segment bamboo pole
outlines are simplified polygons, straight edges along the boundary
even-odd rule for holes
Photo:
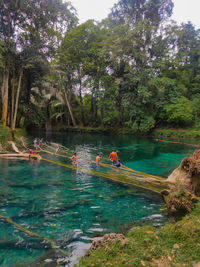
[[[72,165],[66,164],[42,157],[42,161],[43,160],[50,163],[65,167],[71,169],[76,169],[94,176],[100,177],[108,179],[126,184],[132,185],[149,190],[155,192],[159,194],[165,189],[169,189],[169,185],[170,183],[165,180],[161,180],[150,177],[143,177],[142,179],[136,174],[130,174],[126,173],[126,175],[118,173],[117,175],[116,171],[114,174],[109,173],[105,173],[98,171],[87,169],[75,167]]]

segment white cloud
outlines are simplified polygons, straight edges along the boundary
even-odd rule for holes
[[[77,9],[79,19],[81,24],[89,19],[94,19],[100,21],[105,18],[106,18],[114,4],[118,2],[118,0],[71,0],[72,5]],[[173,0],[174,2],[174,7],[172,19],[173,19],[178,22],[178,23],[191,21],[197,28],[200,28],[200,0]]]
[[[72,5],[75,7],[78,13],[78,16],[80,20],[80,23],[82,23],[88,20],[89,19],[94,19],[100,21],[105,18],[106,18],[109,13],[110,13],[110,9],[113,7],[114,3],[115,3],[119,2],[115,0],[71,0]]]
[[[183,22],[185,23],[189,21],[191,21],[193,25],[197,28],[200,28],[200,0],[174,0],[174,7],[173,14],[172,18],[179,23],[179,24]]]

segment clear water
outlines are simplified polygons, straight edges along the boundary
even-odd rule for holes
[[[82,256],[89,247],[93,237],[112,232],[125,232],[136,224],[139,225],[146,221],[156,226],[163,225],[167,220],[166,213],[160,209],[164,203],[160,196],[152,192],[124,185],[69,169],[43,161],[34,162],[1,159],[0,164],[0,214],[10,217],[15,222],[35,233],[54,241],[57,247],[69,252],[70,259],[62,256],[56,248],[52,250],[46,246],[43,240],[36,238],[30,237],[10,224],[0,218],[0,266],[40,266],[40,264],[49,262],[47,266],[56,266],[58,260],[60,266],[73,266],[78,257]],[[112,149],[117,149],[123,164],[133,169],[152,174],[166,177],[175,168],[179,165],[182,158],[193,151],[193,147],[158,142],[143,138],[135,138],[131,136],[121,137],[70,133],[68,134],[55,134],[44,138],[67,146],[73,151],[78,151],[79,158],[94,160],[97,152],[101,153],[103,158],[107,157]],[[58,158],[56,160],[69,163],[66,159]],[[86,163],[87,168],[97,168]]]

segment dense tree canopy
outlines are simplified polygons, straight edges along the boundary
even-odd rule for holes
[[[8,125],[12,127],[36,125],[50,130],[52,126],[61,125],[109,126],[127,127],[136,132],[147,132],[158,126],[177,127],[196,126],[200,125],[200,30],[194,28],[191,22],[179,26],[170,19],[173,9],[173,0],[120,0],[113,7],[108,17],[100,23],[90,20],[77,26],[76,12],[69,2],[65,2],[61,0],[14,0],[8,1],[0,0],[0,67],[1,97],[0,113],[3,125]]]

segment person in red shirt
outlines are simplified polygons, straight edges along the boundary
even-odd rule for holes
[[[118,158],[116,150],[115,152],[113,149],[109,156],[109,159],[111,159],[114,166],[116,163]]]
[[[29,160],[30,160],[32,155],[35,155],[35,152],[31,149],[29,149]]]

